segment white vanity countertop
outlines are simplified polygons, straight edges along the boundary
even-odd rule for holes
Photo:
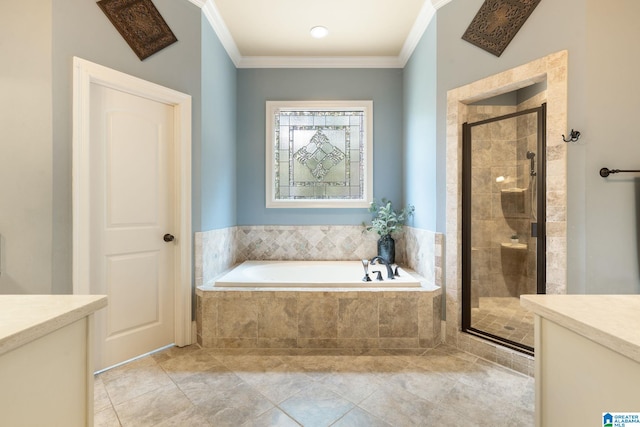
[[[0,355],[41,337],[91,314],[107,305],[107,297],[103,295],[0,295]]]
[[[521,305],[538,315],[640,363],[640,295],[521,295]]]

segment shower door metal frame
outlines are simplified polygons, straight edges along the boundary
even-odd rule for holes
[[[530,347],[472,327],[471,322],[471,228],[471,208],[472,204],[471,191],[472,176],[471,169],[472,158],[471,131],[472,127],[537,112],[537,151],[538,159],[536,173],[536,184],[537,188],[536,201],[537,210],[536,231],[536,276],[537,294],[546,294],[546,102],[539,107],[533,108],[476,122],[463,124],[462,165],[462,292],[462,320],[461,325],[462,331],[478,336],[522,352],[533,355],[534,349]]]

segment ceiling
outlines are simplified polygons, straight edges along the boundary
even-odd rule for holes
[[[240,67],[337,66],[402,67],[411,54],[434,13],[436,8],[452,0],[199,0],[206,16],[235,64]],[[315,26],[326,26],[329,31],[328,37],[320,39],[311,38],[310,29]]]

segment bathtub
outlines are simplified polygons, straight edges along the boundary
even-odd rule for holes
[[[427,286],[423,278],[402,268],[398,268],[398,275],[392,280],[388,279],[387,268],[383,265],[370,265],[368,269],[369,277],[373,280],[369,282],[363,281],[364,271],[361,261],[245,261],[217,279],[214,287],[244,287],[261,288],[266,287],[311,288],[418,288]],[[376,280],[377,275],[376,271],[382,271],[383,281]]]
[[[442,290],[411,270],[400,268],[397,279],[377,281],[372,271],[381,270],[386,278],[386,266],[368,266],[372,282],[363,282],[364,271],[360,261],[246,261],[221,276],[212,283],[196,287],[196,341],[205,348],[302,349],[424,349],[436,347],[441,341],[441,306]]]

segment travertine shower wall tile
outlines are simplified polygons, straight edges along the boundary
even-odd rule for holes
[[[566,206],[567,184],[566,180],[567,146],[559,136],[567,131],[567,73],[568,51],[561,51],[520,66],[449,91],[447,95],[446,200],[446,278],[445,288],[446,302],[446,327],[447,341],[466,351],[470,351],[501,363],[525,373],[531,374],[532,358],[460,332],[461,324],[461,201],[462,137],[460,131],[464,122],[473,121],[473,114],[486,113],[485,106],[475,112],[472,105],[477,101],[512,91],[540,82],[541,78],[546,78],[546,91],[530,99],[524,109],[547,102],[547,153],[546,157],[547,167],[546,187],[547,205],[546,220],[550,222],[549,235],[550,244],[547,248],[547,293],[566,293]]]

